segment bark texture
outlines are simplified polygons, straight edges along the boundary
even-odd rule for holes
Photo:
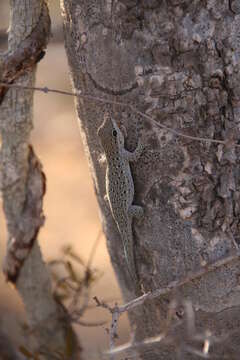
[[[23,300],[28,318],[31,332],[35,337],[36,343],[33,350],[38,354],[42,353],[45,359],[56,358],[56,353],[64,355],[64,358],[74,358],[74,347],[69,349],[69,338],[71,327],[66,316],[54,299],[51,290],[51,280],[46,265],[43,261],[40,249],[37,240],[37,234],[44,221],[42,206],[45,189],[45,178],[41,164],[30,145],[30,135],[33,125],[32,113],[33,103],[33,91],[29,90],[10,89],[0,86],[0,116],[1,150],[1,187],[4,211],[6,216],[8,231],[8,237],[7,252],[4,263],[4,271],[7,280],[15,284],[17,289]],[[19,85],[34,86],[36,64],[46,46],[50,31],[50,20],[46,0],[12,0],[10,3],[11,9],[9,39],[9,49],[7,53],[1,55],[0,68],[0,82],[11,83],[17,79]],[[27,349],[32,350],[29,343]]]
[[[62,0],[66,46],[74,89],[112,101],[119,101],[131,104],[154,118],[156,123],[165,125],[185,135],[224,140],[227,145],[204,142],[184,138],[162,129],[126,108],[115,105],[90,102],[79,97],[76,104],[83,139],[88,156],[112,262],[126,301],[134,297],[133,288],[127,274],[121,241],[115,224],[104,200],[105,188],[105,164],[101,161],[102,152],[96,130],[102,124],[104,111],[108,110],[117,121],[127,129],[126,148],[131,151],[135,149],[139,136],[144,135],[146,148],[138,163],[132,166],[136,192],[135,203],[143,206],[145,214],[143,224],[134,224],[135,251],[138,273],[146,291],[165,286],[172,281],[182,279],[191,271],[198,270],[204,264],[213,262],[237,251],[239,245],[240,183],[239,148],[232,145],[239,140],[240,86],[240,44],[239,40],[240,8],[237,1],[221,0],[153,0],[145,1],[123,0],[112,1],[104,0]],[[220,344],[211,346],[210,353],[218,359],[238,359],[240,350],[239,328],[240,322],[239,263],[234,263],[223,267],[183,286],[177,292],[150,302],[130,314],[131,323],[135,329],[135,337],[138,341],[157,334],[163,330],[171,298],[191,300],[196,312],[196,330],[202,332],[207,329],[217,336],[231,334]],[[184,337],[184,322],[174,330],[176,342],[171,345],[160,345],[141,352],[143,359],[192,359],[199,358],[197,354],[189,353],[191,341]],[[175,317],[184,320],[184,311],[180,304]],[[201,342],[197,342],[196,349],[201,349]]]

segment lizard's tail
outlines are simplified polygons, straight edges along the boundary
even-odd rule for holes
[[[137,273],[135,261],[133,254],[130,253],[129,250],[128,251],[125,245],[124,247],[124,251],[125,259],[126,261],[129,274],[130,275],[132,280],[135,282],[137,281]],[[133,248],[132,251],[133,253]]]
[[[135,259],[135,254],[134,250],[132,233],[130,232],[128,233],[122,234],[123,243],[125,259],[127,266],[128,271],[133,284],[134,284],[134,291],[137,295],[142,294],[142,293],[140,285],[140,281],[138,275]]]
[[[130,256],[127,257],[127,255],[124,247],[125,258],[126,258],[128,272],[133,285],[135,296],[141,296],[143,293],[140,280],[138,276],[138,274],[136,268],[135,258]]]

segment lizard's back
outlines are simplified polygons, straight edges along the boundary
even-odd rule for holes
[[[121,214],[125,214],[127,215],[129,207],[132,203],[134,194],[134,186],[129,164],[128,162],[122,158],[120,154],[116,153],[117,154],[112,154],[111,159],[108,164],[107,170],[106,183],[106,188],[107,194],[113,215],[118,220]]]

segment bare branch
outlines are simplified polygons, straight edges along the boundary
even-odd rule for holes
[[[208,273],[213,271],[219,268],[230,264],[239,260],[240,256],[240,252],[238,251],[233,255],[231,255],[218,260],[216,262],[202,266],[202,268],[195,272],[191,272],[183,279],[179,281],[173,281],[169,283],[166,287],[157,289],[151,292],[149,292],[139,297],[134,299],[127,303],[118,307],[118,312],[122,313],[143,304],[147,300],[153,299],[167,294],[176,289],[191,282],[192,281],[205,275]]]
[[[200,358],[207,359],[212,358],[207,354],[203,354],[205,353],[196,349],[191,346],[187,345],[189,346],[185,346],[184,349],[188,352],[194,355],[196,355],[200,357]]]
[[[115,340],[118,336],[117,334],[118,320],[121,314],[117,305],[116,303],[114,307],[111,307],[105,303],[100,301],[96,296],[92,299],[94,299],[97,305],[97,306],[105,308],[111,312],[112,316],[111,325],[110,324],[109,336],[110,354],[110,358],[111,360],[114,359],[114,353],[113,353],[115,346]]]
[[[46,48],[50,31],[50,19],[47,5],[43,1],[42,11],[39,17],[39,20],[36,25],[32,30],[29,36],[22,40],[18,47],[13,51],[12,50],[7,53],[3,55],[0,64],[0,77],[1,81],[0,90],[0,105],[9,86],[5,86],[4,83],[10,84],[28,71],[32,71],[36,63],[41,60],[45,53],[44,50]]]
[[[235,255],[229,256],[219,260],[211,264],[207,264],[198,271],[193,273],[189,273],[187,277],[180,281],[174,281],[164,288],[158,289],[152,292],[149,292],[139,297],[134,299],[127,303],[120,306],[116,304],[113,308],[105,302],[99,300],[96,296],[93,298],[98,306],[107,309],[112,315],[110,330],[109,332],[110,336],[110,350],[107,352],[112,356],[127,350],[133,350],[140,347],[160,342],[166,339],[166,335],[170,327],[170,326],[176,306],[176,302],[174,300],[170,305],[167,318],[167,322],[165,330],[159,335],[155,337],[145,339],[143,342],[132,344],[128,343],[115,348],[115,339],[117,336],[117,328],[120,315],[125,312],[142,305],[147,300],[153,299],[160,296],[165,295],[179,287],[180,287],[221,267],[239,260],[240,252],[237,252]],[[204,343],[202,352],[189,346],[186,347],[182,344],[187,351],[196,354],[201,354],[201,358],[209,358],[209,348],[211,343],[218,342],[219,340],[207,331],[203,334],[197,333],[195,326],[195,319],[194,310],[191,302],[185,300],[184,306],[186,317],[186,334],[188,339],[197,340]],[[166,340],[170,341],[171,339]]]
[[[102,229],[100,228],[97,235],[96,239],[93,245],[90,253],[89,258],[87,262],[87,266],[88,270],[90,268],[95,254],[101,238],[102,233]]]
[[[76,319],[75,319],[72,317],[71,316],[71,321],[79,325],[86,327],[98,327],[102,326],[106,324],[106,321],[92,322],[86,322],[82,320]]]

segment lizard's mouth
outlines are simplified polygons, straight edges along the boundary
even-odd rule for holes
[[[102,125],[98,128],[97,133],[97,135],[101,138],[105,137],[105,135],[106,137],[109,131],[108,126],[106,118]]]

